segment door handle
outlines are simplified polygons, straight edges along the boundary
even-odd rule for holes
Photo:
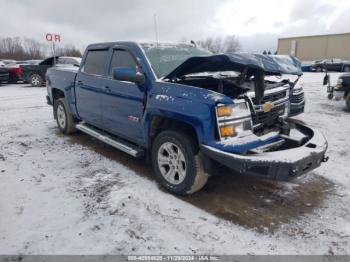
[[[111,93],[111,90],[109,86],[105,86],[105,92],[107,93]]]

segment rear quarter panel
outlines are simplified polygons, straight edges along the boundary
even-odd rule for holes
[[[68,103],[70,112],[75,116],[77,116],[76,108],[75,103],[76,105],[75,92],[74,88],[75,86],[75,80],[77,72],[77,68],[59,68],[53,67],[48,69],[46,76],[47,78],[47,90],[51,101],[53,101],[52,89],[56,89],[61,90],[65,95],[66,100]]]

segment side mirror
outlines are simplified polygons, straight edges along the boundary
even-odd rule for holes
[[[330,82],[330,78],[328,74],[327,73],[324,77],[323,81],[323,85],[328,85]]]
[[[136,68],[120,67],[116,67],[112,69],[113,77],[114,80],[125,81],[133,82],[137,84],[143,84],[145,81],[145,77],[143,73],[137,71]]]

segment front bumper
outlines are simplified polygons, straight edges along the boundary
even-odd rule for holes
[[[296,123],[295,125],[298,130],[308,137],[307,141],[303,141],[303,145],[294,147],[294,148],[269,152],[245,154],[237,154],[223,151],[216,148],[215,147],[202,144],[201,149],[204,154],[218,162],[234,170],[239,173],[267,178],[269,179],[276,180],[287,181],[304,174],[320,166],[322,162],[328,161],[325,155],[328,145],[326,140],[321,133],[306,126],[300,123]]]

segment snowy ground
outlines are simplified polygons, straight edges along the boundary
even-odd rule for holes
[[[80,133],[68,138],[59,134],[52,116],[52,109],[45,104],[45,88],[31,88],[24,84],[0,86],[0,254],[167,254],[350,254],[350,139],[350,114],[343,111],[344,101],[327,101],[325,88],[321,85],[323,74],[311,73],[304,75],[303,79],[307,100],[306,113],[298,117],[322,131],[329,141],[329,161],[307,176],[292,183],[275,183],[246,178],[226,171],[226,175],[212,178],[202,192],[191,197],[179,198],[163,191],[152,178],[151,169],[143,161],[134,159]]]

